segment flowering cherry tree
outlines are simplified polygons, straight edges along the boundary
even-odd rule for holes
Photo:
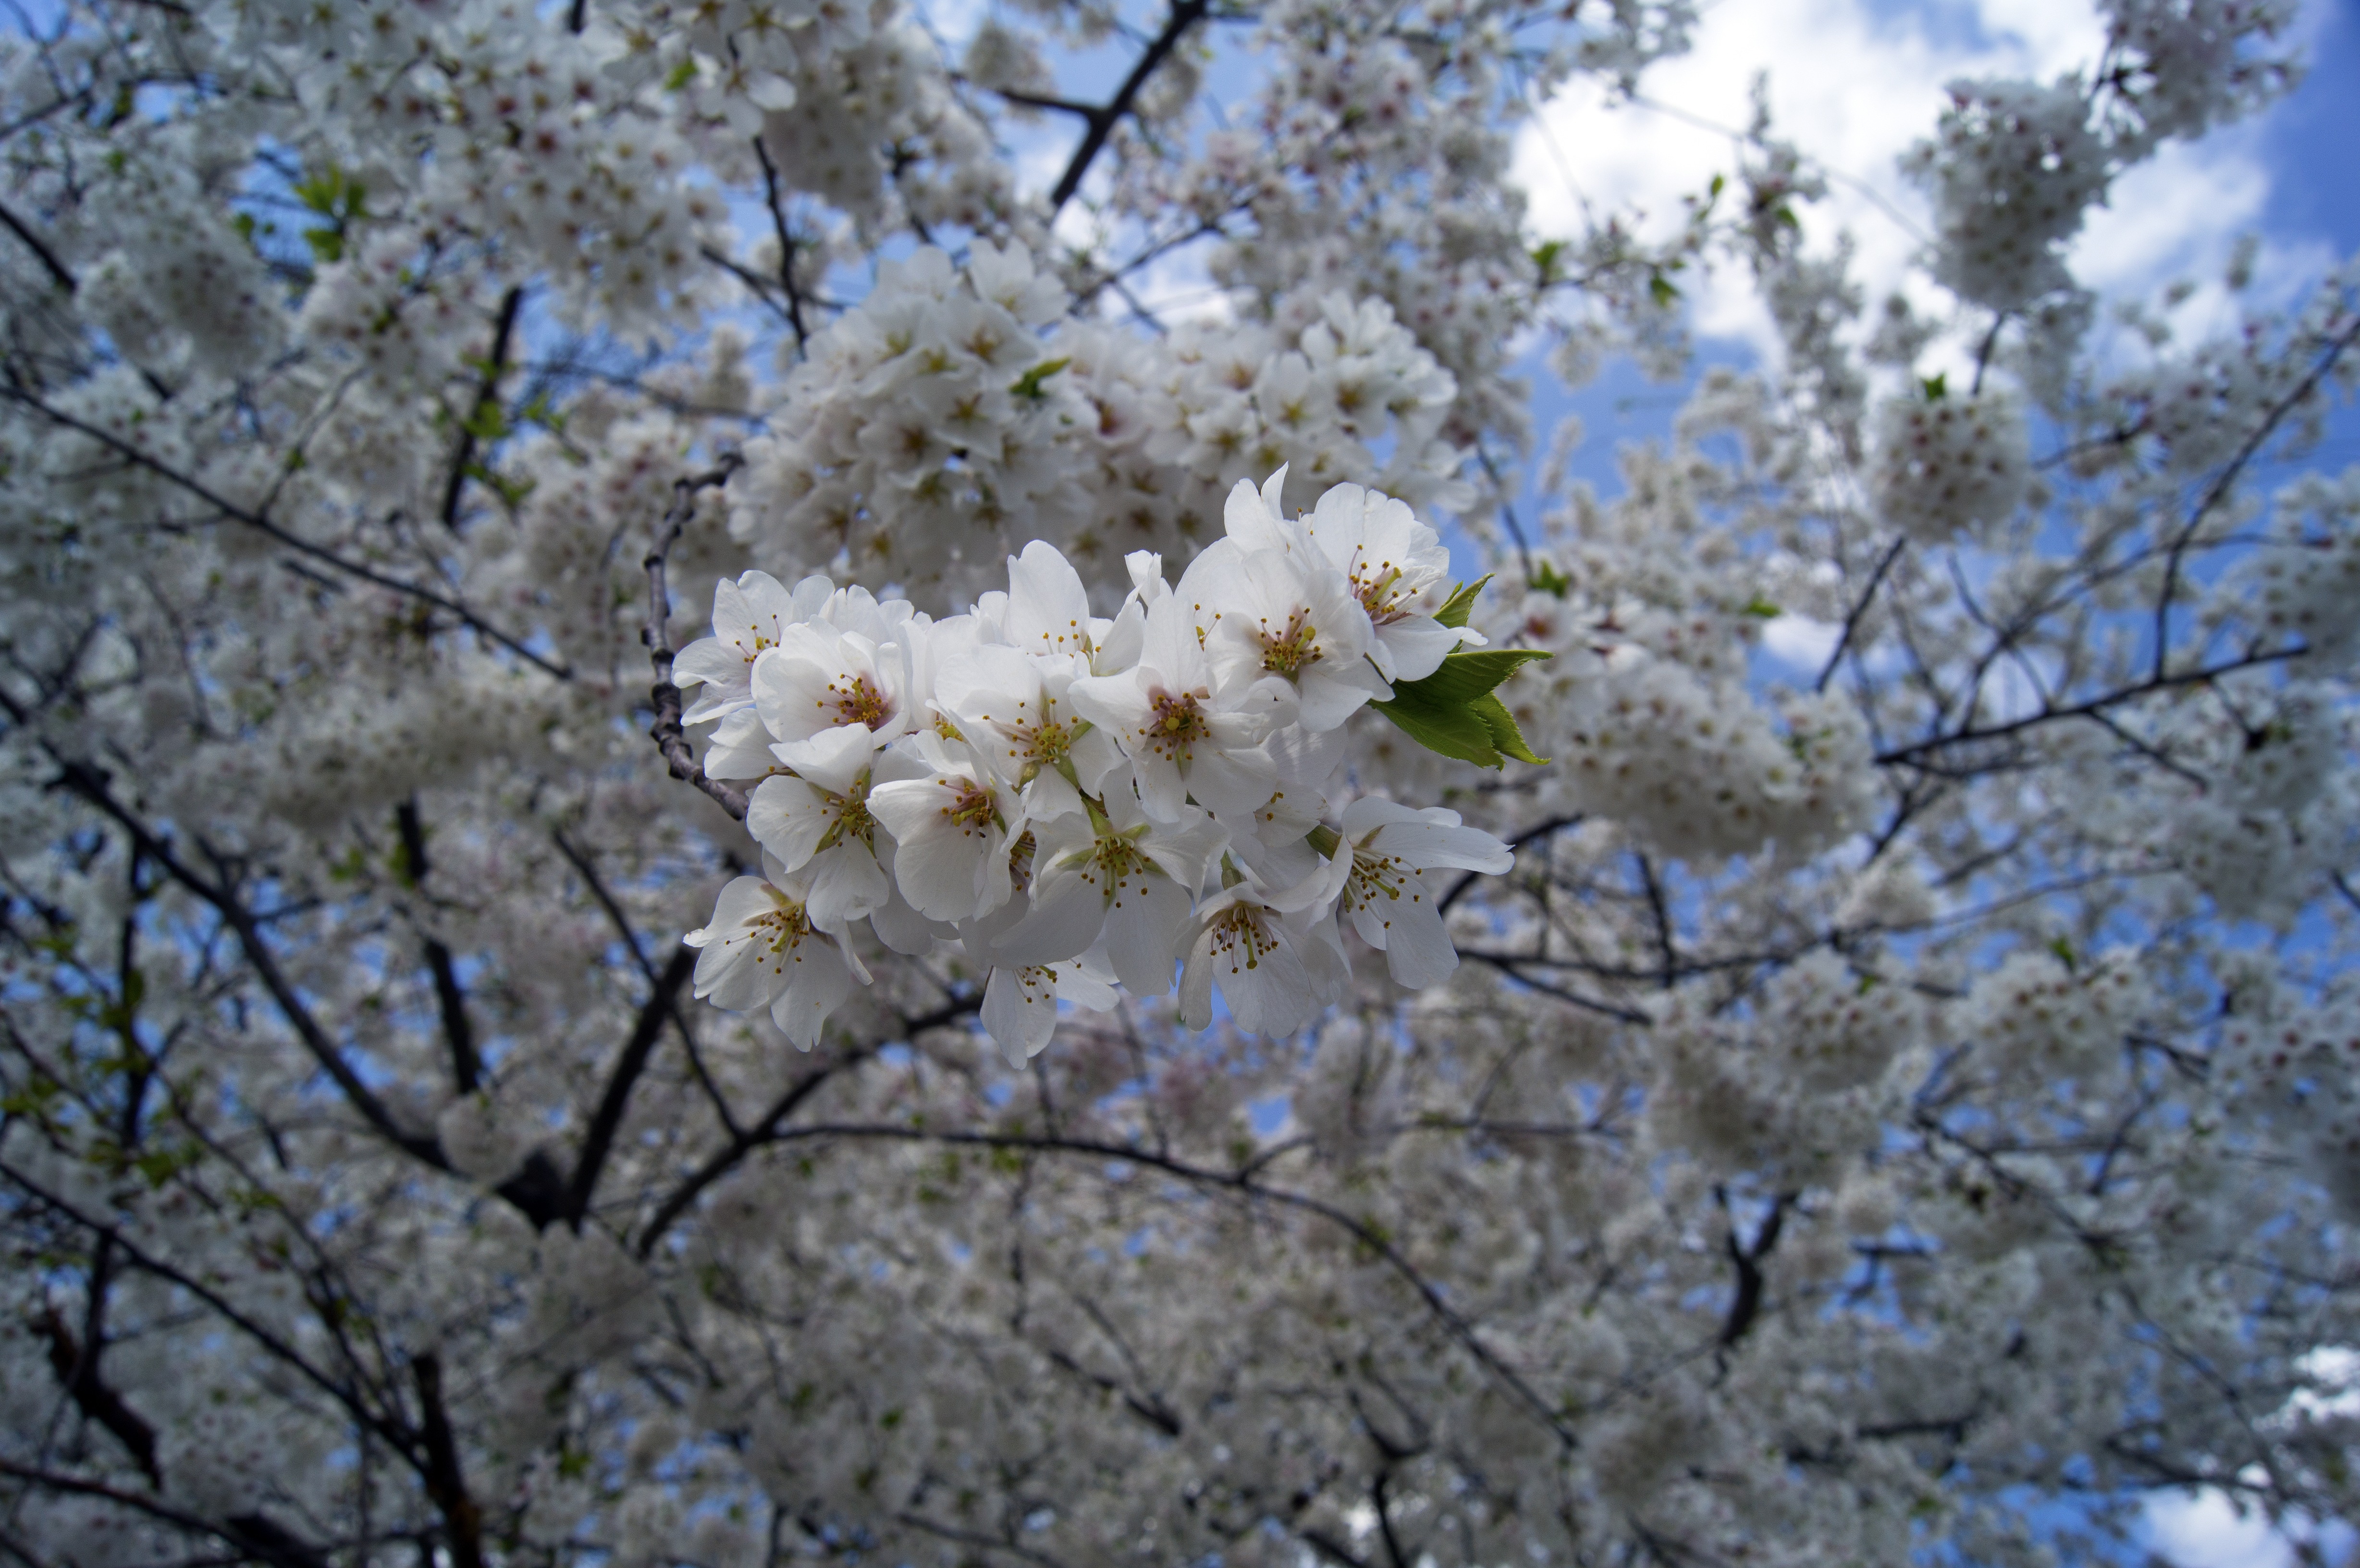
[[[2126,169],[2268,103],[2299,74],[2275,0],[2101,0],[2104,53],[2058,82],[1960,81],[1906,162],[1931,216],[1918,279],[1874,309],[1812,216],[1825,177],[1764,117],[1666,240],[1605,212],[1579,234],[1536,234],[1504,170],[1518,117],[1576,77],[1629,90],[1694,22],[1688,0],[1011,0],[953,41],[907,0],[130,0],[22,12],[0,53],[0,1556],[28,1567],[947,1564],[2039,1563],[2117,1549],[2157,1491],[2206,1489],[2295,1527],[2352,1512],[2360,1192],[2359,479],[2312,456],[2360,367],[2360,272],[2277,307],[2231,268],[2232,330],[2177,335],[2169,297],[2097,310],[2067,247]],[[1566,472],[1579,431],[1533,429],[1533,367],[1578,386],[1620,354],[1687,386],[1681,414],[1604,498]],[[1781,344],[1755,372],[1689,369],[1680,287],[1708,267],[1754,285]],[[1760,657],[1782,617],[1827,629],[1816,670]],[[1215,287],[1185,313],[1155,307],[1153,279],[1184,265]],[[1045,191],[1011,156],[1055,143]]]

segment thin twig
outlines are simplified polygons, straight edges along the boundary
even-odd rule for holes
[[[1880,560],[1863,592],[1847,615],[1835,645],[1813,685],[1814,693],[1823,691],[1851,645],[1876,592],[1907,542],[1905,535],[1896,538]]]
[[[261,516],[235,505],[199,481],[159,462],[107,431],[50,406],[18,387],[0,383],[0,393],[65,428],[73,430],[201,499],[223,516],[260,531],[287,547],[355,578],[416,599],[451,614],[469,628],[559,680],[572,680],[572,670],[533,651],[519,639],[493,626],[464,604],[426,587],[387,575],[305,539]]]
[[[707,777],[685,733],[683,693],[672,679],[674,655],[669,640],[668,624],[671,609],[666,577],[669,552],[694,512],[699,491],[726,485],[744,461],[737,452],[725,453],[713,469],[675,481],[674,499],[644,564],[650,583],[650,610],[640,636],[649,651],[656,678],[650,692],[656,719],[649,731],[674,778],[694,784],[736,819],[744,821],[748,804],[747,794],[729,784]]]

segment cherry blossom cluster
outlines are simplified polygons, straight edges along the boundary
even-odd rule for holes
[[[1456,648],[1483,637],[1437,618],[1448,553],[1405,502],[1350,484],[1329,488],[1308,513],[1284,515],[1283,469],[1260,487],[1240,479],[1226,503],[1226,535],[1197,554],[1173,587],[1152,551],[1128,557],[1132,586],[1111,618],[1096,615],[1073,563],[1041,540],[1007,560],[1008,585],[946,619],[815,576],[789,588],[759,571],[716,586],[712,636],[681,651],[676,679],[703,688],[686,719],[719,722],[705,767],[716,779],[756,779],[746,818],[765,869],[729,883],[702,931],[694,992],[732,1011],[763,1009],[805,1050],[866,970],[856,926],[903,954],[955,942],[983,981],[982,1020],[1014,1065],[1049,1040],[1060,1000],[1096,1008],[1179,988],[1179,1018],[1195,1029],[1211,1024],[1216,988],[1240,1028],[1266,1037],[1288,1034],[1342,995],[1350,975],[1338,920],[1380,951],[1399,984],[1430,986],[1457,966],[1432,873],[1506,871],[1513,860],[1502,843],[1440,808],[1415,810],[1371,793],[1347,799],[1345,724],[1365,705],[1434,674]]]
[[[1935,141],[1920,143],[1904,165],[1932,189],[1939,241],[1935,277],[1970,300],[2005,310],[2070,287],[2060,249],[2080,230],[2085,211],[2105,190],[2110,173],[2104,143],[2088,124],[2088,105],[2078,84],[2070,79],[2049,86],[2013,81],[1958,82],[1950,86],[1954,106],[1943,114]]]
[[[1285,334],[1249,324],[1185,327],[1154,342],[1073,312],[1073,299],[1021,244],[977,242],[961,266],[932,245],[880,267],[875,290],[814,340],[809,359],[788,376],[771,432],[748,443],[748,474],[732,501],[732,531],[784,576],[816,569],[965,600],[989,588],[1004,554],[1035,537],[1055,543],[1094,586],[1120,585],[1130,552],[1192,553],[1213,531],[1228,474],[1287,469],[1287,504],[1302,507],[1335,483],[1364,483],[1417,506],[1462,506],[1473,492],[1453,477],[1464,453],[1440,433],[1458,387],[1384,303],[1329,296],[1307,302],[1307,320]]]
[[[2023,405],[2013,394],[1994,388],[1962,396],[1948,393],[1939,380],[1925,387],[1925,395],[1896,397],[1877,409],[1869,483],[1879,517],[1913,539],[1933,543],[2005,522],[2024,500],[2030,476],[2028,443]]]
[[[2249,619],[2257,630],[2275,637],[2296,636],[2321,662],[2347,665],[2360,638],[2360,469],[2348,469],[2341,475],[2306,474],[2288,485],[2276,497],[2278,526],[2240,566],[2216,614]]]

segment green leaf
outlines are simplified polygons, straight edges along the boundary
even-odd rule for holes
[[[1488,692],[1472,704],[1472,711],[1488,729],[1493,748],[1505,756],[1535,766],[1544,766],[1550,760],[1533,752],[1510,712],[1495,692]]]
[[[521,421],[544,428],[560,436],[564,435],[565,416],[555,408],[545,393],[538,395],[520,410],[518,417]]]
[[[683,59],[664,78],[662,85],[666,92],[678,92],[694,81],[698,73],[698,68],[694,59]]]
[[[1930,403],[1943,400],[1947,394],[1947,376],[1945,372],[1921,380],[1920,385],[1925,399]]]
[[[1566,248],[1565,241],[1550,240],[1539,245],[1531,254],[1542,284],[1546,286],[1558,280],[1557,264]]]
[[[1043,385],[1048,377],[1065,368],[1071,362],[1070,357],[1062,357],[1054,360],[1045,361],[1026,371],[1010,388],[1014,395],[1036,401],[1044,397]]]
[[[1545,761],[1533,754],[1494,689],[1526,663],[1552,657],[1542,650],[1520,649],[1464,650],[1449,654],[1433,674],[1420,681],[1395,683],[1393,699],[1371,704],[1415,740],[1441,755],[1495,769],[1503,767],[1502,755],[1535,764]]]
[[[2069,940],[2060,935],[2053,939],[2048,948],[2063,964],[2070,972],[2078,970],[2078,958]]]
[[[463,473],[493,489],[504,504],[512,511],[520,506],[537,485],[537,480],[527,478],[519,480],[508,478],[497,473],[480,462],[472,462],[464,465]]]
[[[1742,613],[1747,615],[1764,619],[1776,618],[1785,614],[1780,606],[1768,601],[1757,592],[1743,608]]]
[[[1531,648],[1489,648],[1458,651],[1448,656],[1433,675],[1409,685],[1419,688],[1434,687],[1462,694],[1468,701],[1498,686],[1525,664],[1549,659],[1554,656],[1545,650]]]
[[[1661,271],[1651,276],[1648,286],[1650,296],[1658,307],[1667,309],[1681,297],[1681,291]]]
[[[1435,619],[1443,626],[1454,628],[1464,628],[1478,597],[1483,588],[1491,579],[1491,573],[1470,584],[1455,585],[1443,606],[1436,613]]]
[[[1568,593],[1571,584],[1571,578],[1545,559],[1535,563],[1528,576],[1528,585],[1535,591],[1546,593],[1562,599]]]
[[[496,401],[486,399],[471,410],[464,422],[464,429],[481,441],[496,441],[508,434],[510,428],[503,411]]]

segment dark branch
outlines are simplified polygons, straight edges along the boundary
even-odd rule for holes
[[[684,709],[682,692],[672,678],[674,653],[669,642],[668,622],[671,611],[666,575],[669,552],[694,511],[699,491],[725,485],[743,462],[735,452],[726,454],[713,470],[675,481],[674,499],[654,544],[643,563],[650,581],[650,604],[641,637],[649,650],[656,679],[650,693],[656,718],[649,732],[669,766],[672,777],[695,785],[736,819],[743,821],[748,806],[746,793],[727,783],[707,778],[688,739],[682,718]]]
[[[1879,767],[1901,764],[1935,770],[1923,757],[1949,747],[2013,735],[2041,724],[2061,719],[2096,717],[2105,710],[2166,689],[2202,684],[2237,670],[2303,658],[2309,650],[2299,647],[2247,656],[2195,670],[2158,676],[2074,704],[2045,708],[2017,719],[1978,728],[1971,727],[1879,753],[1874,759]]]
[[[2206,517],[2229,496],[2245,469],[2289,415],[2316,392],[2344,354],[2360,338],[2360,320],[2356,320],[2331,342],[2301,381],[2270,409],[2205,491],[2185,524],[2177,532],[2168,552],[2164,583],[2158,600],[2154,630],[2153,679],[2163,681],[2168,667],[2169,615],[2177,590],[2184,557]]]
[[[236,1516],[216,1523],[154,1498],[84,1478],[44,1470],[0,1457],[0,1474],[55,1492],[100,1499],[188,1531],[219,1538],[278,1568],[330,1568],[325,1555],[258,1512]]]
[[[786,223],[777,169],[759,136],[754,137],[754,147],[763,173],[766,202],[772,219],[775,234],[781,248],[780,284],[786,299],[786,311],[800,355],[808,342],[799,289],[793,275],[796,245]]]
[[[464,485],[477,452],[476,427],[498,408],[498,385],[507,368],[509,347],[523,298],[522,286],[511,287],[503,296],[497,314],[493,343],[475,397],[463,424],[448,474],[440,515],[445,528],[456,531]]]
[[[5,396],[65,428],[73,430],[205,502],[224,517],[257,529],[283,545],[356,579],[419,600],[451,614],[470,629],[560,680],[571,680],[572,670],[532,651],[524,643],[490,625],[464,604],[426,587],[386,575],[305,539],[261,516],[232,503],[199,481],[160,463],[106,430],[53,408],[20,388],[0,383],[0,396]]]
[[[1846,616],[1838,638],[1813,686],[1814,692],[1823,691],[1854,638],[1859,626],[1885,575],[1897,560],[1907,541],[1905,535],[1896,539],[1880,560],[1863,592]]]
[[[1174,0],[1163,29],[1151,42],[1114,95],[1106,104],[1085,112],[1085,135],[1050,195],[1050,210],[1053,216],[1072,198],[1121,118],[1131,112],[1138,95],[1154,71],[1175,49],[1189,28],[1207,14],[1211,0]]]
[[[631,1092],[676,1004],[678,993],[693,973],[698,951],[684,944],[677,947],[662,972],[653,976],[652,989],[618,1058],[590,1125],[569,1188],[565,1217],[577,1227],[585,1214],[626,1111]]]
[[[464,1486],[454,1437],[443,1401],[439,1357],[430,1353],[416,1357],[411,1364],[422,1406],[422,1432],[426,1461],[423,1475],[427,1494],[445,1520],[445,1539],[453,1568],[484,1568],[481,1510]]]
[[[1737,1281],[1731,1303],[1716,1342],[1721,1351],[1736,1345],[1751,1328],[1762,1308],[1765,1282],[1761,1263],[1777,1243],[1791,1194],[1779,1194],[1774,1201],[1751,1246],[1741,1246],[1733,1225],[1725,1237],[1725,1247],[1736,1269]],[[1726,1210],[1726,1194],[1716,1192]]]
[[[49,1358],[60,1382],[85,1417],[104,1427],[121,1442],[152,1485],[162,1486],[156,1451],[156,1435],[152,1425],[132,1410],[101,1377],[99,1360],[104,1343],[95,1334],[80,1344],[61,1315],[51,1306],[33,1326],[33,1334],[49,1341]],[[104,1289],[103,1281],[93,1279],[93,1308]]]
[[[362,1118],[388,1140],[438,1170],[451,1168],[436,1138],[402,1128],[387,1106],[363,1081],[298,996],[265,941],[253,914],[225,886],[217,885],[188,866],[135,814],[113,796],[105,775],[87,764],[52,754],[60,770],[53,785],[80,796],[124,828],[137,852],[166,871],[172,879],[218,912],[237,941],[244,956],[301,1043]]]
[[[5,225],[40,262],[57,284],[70,294],[78,290],[78,281],[49,247],[23,223],[5,207],[0,207],[0,225]]]
[[[1196,1185],[1231,1192],[1244,1198],[1297,1210],[1339,1228],[1371,1257],[1382,1262],[1415,1292],[1437,1323],[1535,1420],[1569,1448],[1577,1438],[1554,1408],[1481,1340],[1472,1323],[1457,1311],[1382,1229],[1317,1196],[1261,1184],[1240,1171],[1208,1171],[1143,1148],[1080,1138],[930,1129],[901,1125],[858,1124],[809,1124],[789,1128],[777,1127],[790,1108],[783,1105],[748,1138],[748,1145],[824,1138],[893,1140],[1075,1155],[1129,1163],[1154,1170]],[[684,1191],[665,1205],[638,1248],[645,1257],[666,1224],[694,1195]],[[797,1099],[833,1069],[823,1068],[807,1076],[786,1098]]]
[[[422,942],[423,954],[433,981],[442,1024],[451,1058],[454,1088],[462,1094],[474,1092],[480,1083],[481,1062],[464,995],[456,978],[453,958],[448,947],[437,939],[428,936]],[[415,887],[422,884],[429,869],[424,833],[413,796],[397,808],[397,825],[403,849],[405,879]]]

